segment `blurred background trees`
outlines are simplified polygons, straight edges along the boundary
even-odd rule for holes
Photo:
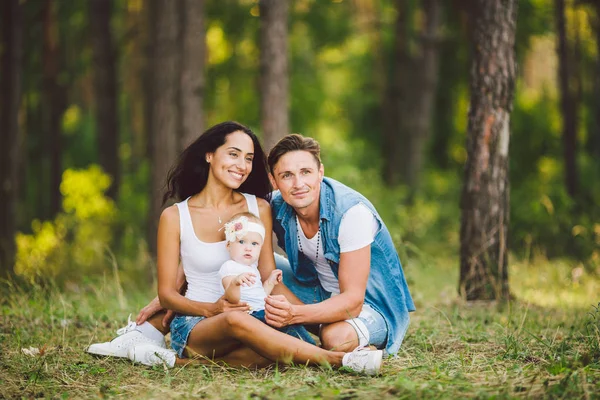
[[[359,190],[374,202],[392,232],[407,269],[413,260],[441,254],[451,255],[459,269],[461,197],[474,131],[473,63],[477,58],[476,11],[474,0],[299,0],[291,1],[225,0],[89,0],[6,0],[1,3],[1,185],[0,248],[4,272],[33,261],[15,257],[14,237],[21,231],[22,245],[37,240],[31,250],[44,247],[48,275],[64,281],[82,264],[90,277],[112,270],[114,265],[133,279],[152,277],[155,233],[165,175],[182,147],[209,126],[230,118],[248,125],[269,145],[290,131],[316,137],[322,144],[326,173]],[[488,213],[496,202],[507,201],[505,245],[511,256],[528,259],[534,254],[565,258],[597,275],[600,267],[600,62],[600,4],[595,0],[520,0],[516,21],[515,44],[517,66],[513,84],[502,84],[501,107],[512,111],[506,176],[511,191],[489,202],[478,200],[478,209]],[[90,229],[101,233],[94,242],[96,263],[72,254]],[[485,48],[490,57],[501,56],[494,43]],[[92,164],[98,164],[112,183],[106,184]],[[106,196],[106,206],[93,206],[95,196]],[[63,202],[79,200],[79,215]],[[478,210],[463,197],[462,212]],[[76,171],[83,174],[65,184],[65,177]],[[86,178],[99,189],[87,188]]]

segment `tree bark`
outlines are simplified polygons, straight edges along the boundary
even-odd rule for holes
[[[22,92],[21,75],[23,59],[23,42],[22,7],[17,0],[5,0],[0,3],[1,22],[0,85],[0,126],[3,132],[3,143],[0,147],[0,206],[0,277],[5,278],[13,271],[15,252],[16,215],[18,195],[19,167],[21,159],[21,144],[18,117]]]
[[[260,20],[260,82],[261,104],[261,115],[263,139],[263,144],[265,151],[269,151],[280,138],[289,133],[288,98],[288,56],[287,52],[288,20],[288,12],[289,4],[288,0],[259,0]]]
[[[565,183],[567,191],[572,198],[577,194],[578,186],[578,178],[576,161],[577,119],[577,107],[574,94],[570,85],[571,69],[570,61],[573,57],[570,57],[566,33],[565,4],[564,0],[554,0],[557,35],[557,50],[559,63],[558,76],[561,100],[560,101],[561,111],[563,115],[563,149],[565,176]]]
[[[182,51],[181,56],[181,67],[179,91],[180,109],[181,114],[180,123],[180,141],[179,150],[183,150],[197,138],[204,130],[203,96],[205,83],[204,78],[205,56],[204,0],[180,0],[181,38]]]
[[[94,85],[96,109],[97,136],[100,165],[107,174],[111,176],[112,183],[107,192],[108,196],[116,200],[120,183],[119,136],[119,129],[117,107],[118,98],[117,93],[116,58],[110,25],[113,4],[112,0],[92,0],[89,4],[92,46],[94,65]]]
[[[474,0],[472,12],[473,57],[471,69],[471,99],[468,120],[467,145],[467,158],[461,202],[461,254],[459,292],[468,300],[505,300],[509,298],[509,289],[507,265],[508,250],[509,192],[508,159],[510,132],[510,114],[512,110],[515,80],[515,40],[517,9],[517,0]]]
[[[61,200],[60,185],[62,177],[62,116],[66,106],[66,89],[59,81],[60,60],[61,56],[58,43],[59,37],[58,26],[56,14],[56,3],[52,0],[46,0],[44,7],[44,12],[43,77],[43,103],[46,146],[50,159],[50,189],[49,193],[50,201],[49,213],[46,217],[51,218],[61,210]]]
[[[162,192],[164,188],[168,172],[175,160],[179,146],[177,97],[179,84],[179,29],[178,6],[177,2],[170,0],[155,0],[152,6],[156,7],[155,11],[156,25],[152,27],[155,39],[152,63],[153,79],[153,99],[151,121],[152,152],[151,173],[152,185],[149,232],[149,244],[152,254],[156,255],[156,236],[158,221],[162,208]]]

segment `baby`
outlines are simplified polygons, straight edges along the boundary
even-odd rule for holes
[[[260,274],[257,267],[257,263],[265,237],[265,229],[260,219],[250,213],[241,213],[236,215],[224,226],[227,246],[231,259],[225,262],[221,267],[219,273],[225,292],[225,298],[232,303],[243,301],[248,303],[251,309],[250,315],[266,323],[265,318],[265,298],[282,279],[282,270],[274,270],[266,280],[261,285]],[[312,344],[316,343],[302,325],[291,325],[277,329]]]

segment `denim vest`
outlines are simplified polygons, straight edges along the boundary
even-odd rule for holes
[[[324,255],[337,279],[339,270],[340,248],[338,241],[338,232],[343,215],[352,207],[360,203],[369,208],[379,223],[379,228],[371,245],[371,264],[364,302],[382,314],[388,324],[387,353],[395,355],[404,339],[405,329],[399,328],[408,326],[409,312],[414,311],[415,307],[409,291],[399,258],[392,241],[390,233],[372,204],[361,194],[331,178],[324,178],[320,188],[320,207],[321,237],[323,241]],[[291,267],[296,279],[307,285],[319,285],[317,272],[313,263],[298,250],[296,215],[292,207],[285,203],[280,193],[275,192],[271,201],[273,220],[273,229],[277,236],[279,246],[286,251]]]

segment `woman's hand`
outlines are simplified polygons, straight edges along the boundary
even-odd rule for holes
[[[160,303],[158,296],[157,296],[147,305],[141,309],[136,318],[136,324],[140,325],[145,322],[155,314],[164,310]],[[168,326],[168,322],[172,317],[172,311],[168,310],[162,322],[164,326]]]
[[[242,302],[235,304],[229,302],[222,296],[214,305],[213,309],[211,311],[210,315],[206,315],[206,317],[211,317],[225,312],[232,311],[241,311],[245,312],[250,310],[250,306],[246,302]]]

